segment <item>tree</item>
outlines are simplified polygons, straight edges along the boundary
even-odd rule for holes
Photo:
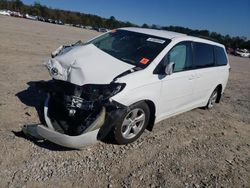
[[[201,30],[197,32],[199,33],[198,34],[202,36],[209,37],[210,33],[208,30]]]
[[[142,28],[150,28],[149,25],[148,26],[145,22],[142,26]]]
[[[13,0],[13,5],[15,10],[18,11],[20,11],[23,5],[23,2],[20,0],[15,0],[14,2]]]
[[[114,21],[116,21],[116,18],[113,16],[112,15],[109,19],[109,20]]]
[[[159,26],[155,25],[154,23],[151,27],[153,29],[160,29]]]

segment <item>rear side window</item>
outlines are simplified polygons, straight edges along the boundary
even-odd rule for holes
[[[215,46],[214,51],[215,51],[215,55],[216,65],[220,66],[227,65],[227,58],[225,52],[226,51],[222,48],[217,46]]]
[[[201,68],[213,66],[215,64],[214,61],[214,53],[213,46],[208,44],[200,43],[194,43],[194,63],[196,68]]]

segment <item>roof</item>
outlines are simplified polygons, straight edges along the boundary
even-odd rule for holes
[[[199,37],[195,37],[180,33],[170,31],[162,30],[150,29],[144,28],[126,27],[120,29],[130,31],[141,33],[155,36],[170,39],[176,39],[181,38],[187,40],[195,41],[197,42],[201,42],[218,46],[224,47],[225,46],[221,44],[210,40],[204,39]]]
[[[121,28],[121,29],[129,31],[138,32],[138,33],[142,33],[146,34],[160,37],[170,39],[177,38],[185,36],[188,36],[185,34],[183,34],[175,32],[168,31],[162,30],[151,29],[143,28],[127,27],[125,28]]]

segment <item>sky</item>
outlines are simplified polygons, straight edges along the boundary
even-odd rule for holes
[[[250,39],[250,0],[181,0],[121,0],[123,1],[115,0],[37,0],[22,0],[26,4],[33,4],[35,1],[52,8],[57,8],[65,10],[79,11],[83,13],[94,14],[103,17],[108,18],[113,15],[118,20],[131,22],[140,25],[144,23],[150,25],[154,24],[164,26],[168,26],[170,25],[188,27],[192,29],[205,29],[223,34],[223,35],[228,34],[232,36],[244,36]]]

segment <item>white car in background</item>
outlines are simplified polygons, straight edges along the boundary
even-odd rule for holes
[[[109,30],[105,28],[98,28],[98,32],[108,32]]]
[[[28,14],[25,14],[25,18],[28,19],[33,20],[37,20],[39,18],[37,16],[33,16]]]
[[[6,10],[0,10],[0,15],[10,16],[10,13]]]
[[[138,139],[145,129],[152,130],[155,123],[178,114],[200,107],[212,108],[214,104],[219,102],[228,80],[230,67],[224,46],[215,42],[178,33],[158,30],[135,28],[121,28],[101,35],[86,43],[79,42],[73,45],[62,46],[52,53],[53,58],[49,59],[46,65],[53,80],[41,83],[39,87],[43,88],[48,94],[44,107],[46,125],[25,126],[23,130],[27,134],[39,138],[43,138],[60,145],[72,148],[78,148],[91,143],[97,139],[101,140],[109,135],[119,144],[128,144]]]
[[[235,51],[235,55],[242,57],[250,57],[250,52],[246,49],[238,49]]]

